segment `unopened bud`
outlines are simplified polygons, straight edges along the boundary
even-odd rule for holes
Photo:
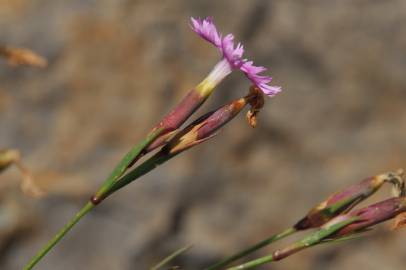
[[[257,114],[263,103],[263,99],[262,92],[251,87],[250,93],[246,96],[221,107],[214,111],[208,113],[198,119],[174,136],[163,149],[170,154],[176,154],[213,137],[219,129],[231,120],[248,104],[252,106],[251,110],[255,110]]]
[[[348,218],[356,218],[356,221],[348,225],[337,231],[334,235],[334,238],[341,237],[365,230],[372,226],[394,218],[400,214],[406,213],[406,197],[394,197],[360,209],[354,210],[347,214],[343,215]],[[340,216],[336,218],[340,218]]]
[[[401,171],[396,172],[391,172],[382,174],[368,178],[354,185],[352,185],[343,190],[332,195],[327,199],[309,211],[309,213],[294,226],[298,230],[302,230],[319,227],[331,219],[340,214],[350,211],[353,207],[373,194],[386,182],[392,183],[396,188],[400,189],[404,188],[404,182],[402,176]]]

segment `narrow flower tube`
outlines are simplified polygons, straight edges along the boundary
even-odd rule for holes
[[[390,172],[367,178],[360,182],[332,195],[328,198],[309,211],[307,215],[293,226],[298,230],[302,230],[319,227],[331,219],[338,215],[349,211],[356,205],[373,194],[386,182],[392,183],[394,186],[403,187],[404,183],[402,176],[403,172],[400,170],[397,172]]]
[[[162,135],[175,130],[181,126],[203,103],[207,97],[203,95],[195,89],[190,90],[186,96],[182,99],[180,103],[178,103],[174,109],[167,114],[157,126],[156,128],[162,128],[163,130]]]

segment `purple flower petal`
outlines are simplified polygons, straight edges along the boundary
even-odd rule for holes
[[[223,39],[221,34],[217,29],[213,22],[212,18],[209,17],[205,19],[196,18],[191,18],[191,26],[193,31],[203,38],[217,47],[229,64],[234,69],[240,69],[252,83],[260,89],[265,94],[271,97],[275,95],[281,91],[281,87],[267,85],[271,82],[272,78],[268,76],[260,75],[258,74],[266,70],[266,68],[261,66],[254,66],[252,61],[242,58],[244,51],[243,45],[239,42],[235,47],[234,40],[234,36],[231,34],[227,34]]]
[[[241,58],[243,54],[244,50],[242,44],[238,43],[236,47],[234,47],[234,37],[231,33],[227,35],[222,40],[222,47],[221,47],[223,55],[234,69],[236,68],[240,69],[243,64],[245,60]]]
[[[192,25],[191,26],[192,30],[207,41],[219,48],[221,48],[222,43],[221,38],[221,36],[213,22],[211,17],[206,17],[208,18],[201,20],[203,19],[198,18],[196,19],[192,17],[191,20]]]
[[[277,86],[272,86],[268,85],[272,80],[272,78],[268,76],[260,75],[258,74],[260,73],[267,70],[265,67],[259,66],[254,66],[252,61],[247,61],[241,66],[240,70],[244,72],[248,79],[250,79],[253,83],[255,85],[262,90],[264,94],[271,97],[274,96],[281,91],[281,87]]]

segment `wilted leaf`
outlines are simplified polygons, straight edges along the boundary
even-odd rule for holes
[[[404,228],[406,227],[406,213],[401,213],[395,217],[394,222],[391,228],[391,229],[395,230],[399,229]]]
[[[36,185],[32,176],[29,172],[24,166],[21,162],[20,160],[19,160],[15,162],[15,164],[19,169],[21,173],[22,177],[21,183],[20,186],[23,193],[33,197],[37,198],[41,197],[45,195],[44,191],[43,191]]]
[[[246,115],[247,119],[248,122],[251,127],[255,128],[257,124],[257,116],[260,111],[260,110],[264,105],[264,99],[262,91],[255,87],[250,87],[250,92],[248,96],[251,97],[248,103],[252,106],[251,107],[247,113]]]

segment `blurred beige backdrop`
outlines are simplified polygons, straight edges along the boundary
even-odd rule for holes
[[[20,148],[25,162],[49,196],[39,200],[26,197],[18,190],[19,173],[13,168],[0,176],[0,270],[19,270],[36,251],[81,207],[124,153],[148,131],[184,94],[207,74],[219,58],[217,51],[189,29],[189,16],[213,16],[222,33],[232,32],[246,46],[246,56],[269,68],[275,84],[283,86],[284,92],[272,99],[268,99],[256,129],[250,129],[241,114],[213,140],[183,154],[112,197],[82,221],[41,263],[37,269],[51,270],[114,269],[127,270],[146,269],[168,253],[186,244],[194,244],[194,248],[175,262],[187,269],[199,269],[270,234],[286,228],[303,215],[308,209],[334,191],[368,176],[406,166],[406,1],[355,1],[345,0],[325,1],[263,0],[191,1],[187,0],[157,1],[90,1],[0,0],[0,44],[30,48],[46,57],[50,63],[47,69],[12,68],[0,59],[0,147]],[[342,244],[313,248],[263,269],[369,269],[403,270],[406,263],[406,232],[389,233],[388,226],[381,226],[366,238]],[[199,114],[244,94],[249,84],[242,74],[236,72],[222,83]],[[387,189],[371,199],[378,200],[389,193]]]

